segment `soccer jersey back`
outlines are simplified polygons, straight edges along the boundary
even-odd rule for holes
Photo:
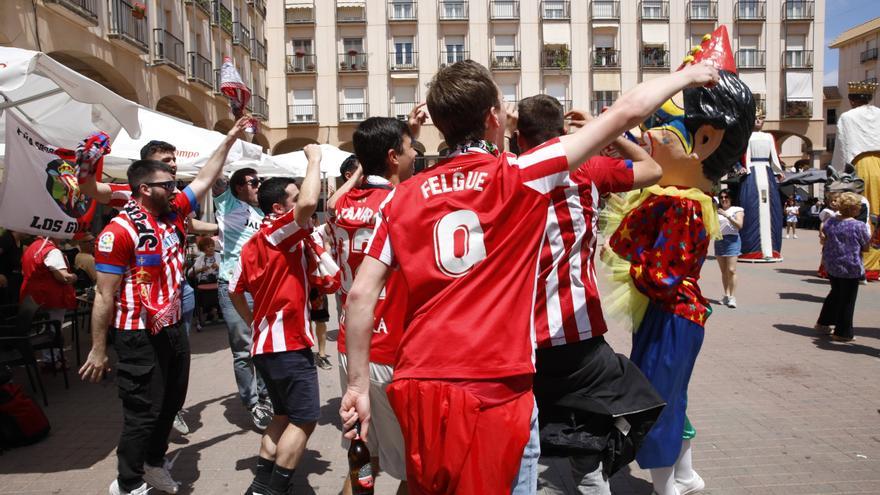
[[[333,225],[337,256],[342,274],[342,301],[344,305],[352,280],[365,256],[365,252],[376,223],[376,217],[382,203],[392,191],[391,183],[383,178],[375,176],[367,176],[363,185],[342,195],[336,202]],[[370,361],[375,363],[393,365],[403,328],[406,305],[406,288],[399,272],[395,270],[390,276],[375,309],[373,335],[370,348]],[[343,315],[339,325],[338,348],[340,353],[345,353],[345,323]]]
[[[380,219],[366,254],[392,266],[399,265],[408,287],[408,320],[395,366],[395,379],[412,378],[492,379],[532,373],[531,321],[540,244],[545,232],[549,192],[563,183],[569,172],[562,144],[553,140],[525,155],[496,154],[487,146],[464,149],[438,165],[398,186],[382,207]]]

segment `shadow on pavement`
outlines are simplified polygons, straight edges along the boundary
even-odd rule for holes
[[[238,430],[240,431],[226,433],[204,441],[188,445],[168,454],[165,458],[169,459],[177,457],[171,470],[173,478],[182,483],[180,494],[193,493],[191,486],[200,478],[201,474],[199,467],[199,462],[201,458],[201,451],[211,447],[228,439],[235,436],[246,434],[248,430]]]
[[[824,297],[814,295],[810,294],[787,292],[779,292],[779,298],[785,300],[794,300],[806,302],[819,303],[824,303]]]
[[[802,270],[787,268],[777,268],[774,270],[779,273],[786,274],[818,278],[817,270]]]
[[[190,343],[191,353],[194,356],[204,354],[211,354],[218,351],[224,350],[229,352],[229,344],[226,323],[217,323],[205,327],[199,332],[191,331],[189,339]]]
[[[224,407],[223,414],[229,423],[233,424],[244,430],[252,431],[256,431],[252,416],[242,403],[237,392],[224,397],[227,397],[219,404]]]
[[[856,341],[846,343],[833,341],[826,337],[818,334],[813,328],[795,325],[785,324],[776,324],[772,326],[786,332],[812,338],[815,345],[820,349],[855,354],[861,354],[872,357],[880,358],[880,348],[876,348],[859,343],[859,338],[865,338],[876,337],[862,335],[866,329],[876,333],[876,329],[855,328],[854,333],[856,337]]]
[[[653,492],[653,486],[649,481],[632,476],[630,466],[625,466],[610,478],[611,493],[641,494],[648,495]]]
[[[320,409],[320,417],[318,421],[319,425],[333,424],[337,430],[342,431],[341,419],[339,415],[339,411],[341,404],[341,397],[335,397],[328,400]]]

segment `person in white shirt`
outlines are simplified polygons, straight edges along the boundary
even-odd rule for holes
[[[719,201],[718,216],[723,238],[714,242],[715,254],[721,271],[724,294],[721,303],[731,308],[737,308],[737,302],[735,297],[736,281],[736,267],[737,259],[741,252],[741,242],[739,232],[743,225],[744,215],[743,208],[731,205],[731,198],[729,190],[722,190],[719,195]]]
[[[787,239],[792,238],[797,239],[796,229],[799,215],[799,209],[794,198],[790,198],[786,201],[785,212],[786,225],[785,230],[786,231],[785,238]]]

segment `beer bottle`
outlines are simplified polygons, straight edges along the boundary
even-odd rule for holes
[[[351,441],[348,453],[348,458],[350,471],[349,475],[352,487],[352,493],[355,495],[374,495],[374,479],[372,471],[371,458],[369,450],[367,446],[360,436],[360,422],[355,423],[356,437]]]

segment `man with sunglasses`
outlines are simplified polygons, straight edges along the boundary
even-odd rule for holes
[[[92,315],[92,348],[80,374],[83,380],[99,383],[110,367],[106,348],[108,329],[114,330],[114,345],[118,358],[118,386],[123,405],[124,424],[117,449],[118,477],[110,484],[109,494],[146,494],[151,486],[168,493],[177,493],[179,486],[171,477],[164,459],[174,418],[184,403],[188,384],[190,357],[188,337],[181,327],[181,285],[185,256],[184,242],[186,217],[199,206],[197,198],[206,193],[219,175],[237,135],[243,131],[248,121],[247,116],[238,121],[190,185],[178,193],[172,167],[167,163],[154,160],[139,160],[130,165],[127,174],[132,197],[99,236],[95,256],[98,275]]]
[[[273,412],[264,381],[255,371],[251,354],[252,333],[249,327],[239,315],[230,300],[228,287],[235,268],[239,263],[242,247],[260,228],[264,214],[258,206],[258,192],[261,182],[254,168],[243,168],[234,172],[227,183],[222,179],[213,186],[215,213],[219,229],[221,248],[221,260],[218,278],[218,292],[220,308],[227,326],[230,347],[233,357],[233,368],[240,399],[249,412],[256,427],[264,431],[271,421]],[[245,293],[248,304],[253,305],[251,294]]]

